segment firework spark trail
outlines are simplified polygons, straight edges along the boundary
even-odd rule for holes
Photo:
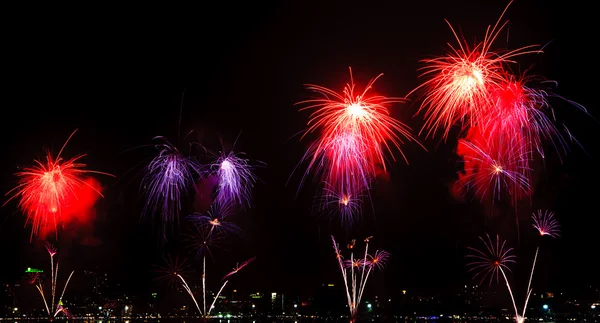
[[[164,225],[169,225],[178,220],[178,216],[182,206],[182,199],[194,186],[196,178],[202,176],[201,165],[193,158],[185,156],[175,147],[163,137],[154,137],[162,142],[155,147],[160,151],[150,162],[146,167],[144,176],[142,180],[141,187],[147,200],[142,213],[147,216],[159,215]]]
[[[175,274],[181,281],[184,288],[190,296],[195,304],[197,309],[201,316],[203,313],[194,295],[184,278],[179,274],[175,273]]]
[[[35,285],[36,288],[40,294],[44,303],[48,316],[53,319],[61,312],[64,312],[64,310],[61,303],[65,292],[73,274],[74,274],[74,271],[71,272],[66,281],[62,291],[59,298],[58,297],[58,302],[55,303],[55,298],[57,286],[58,272],[58,262],[54,263],[54,257],[57,253],[56,248],[49,244],[46,244],[46,250],[50,256],[51,266],[51,294],[50,303],[48,303],[39,274],[38,274],[30,278],[30,283]]]
[[[318,133],[319,137],[308,148],[301,161],[306,161],[308,165],[301,181],[301,187],[309,173],[313,172],[337,195],[355,196],[370,188],[370,183],[377,175],[378,165],[386,172],[386,151],[394,159],[391,147],[395,147],[406,161],[408,161],[401,148],[405,141],[419,142],[411,133],[410,128],[391,116],[388,107],[393,103],[404,103],[407,99],[388,97],[370,94],[375,82],[382,74],[372,79],[361,93],[356,91],[351,68],[350,71],[350,81],[340,93],[322,86],[310,84],[306,85],[307,89],[317,93],[323,97],[296,103],[303,106],[300,111],[313,110],[301,139],[312,133]]]
[[[514,297],[510,284],[502,267],[499,267],[499,271],[501,272],[504,279],[511,298],[515,313],[515,319],[517,322],[521,322],[524,318],[519,315]]]
[[[334,237],[332,235],[332,239],[334,248],[338,262],[345,286],[347,299],[347,303],[351,306],[352,302],[350,295],[350,291],[348,285],[347,273],[344,266],[343,259],[343,258],[340,251],[339,246],[336,242]],[[352,313],[352,307],[351,309],[351,315]]]
[[[75,205],[83,203],[78,201],[82,188],[91,188],[98,196],[102,196],[101,192],[88,182],[88,174],[98,174],[114,176],[110,174],[85,169],[85,165],[79,161],[87,155],[81,154],[66,160],[61,157],[64,149],[77,130],[77,128],[68,138],[55,158],[51,153],[47,152],[45,162],[34,160],[35,166],[27,167],[14,175],[19,177],[18,185],[5,194],[12,195],[2,206],[14,199],[19,198],[18,206],[27,218],[26,224],[31,224],[32,228],[30,240],[36,235],[53,232],[58,235],[58,227],[68,221],[74,216],[73,212],[88,212],[94,205]]]
[[[522,55],[542,52],[538,45],[531,45],[512,50],[498,51],[494,52],[490,49],[508,22],[500,23],[510,4],[506,7],[493,27],[488,25],[483,40],[471,48],[463,38],[459,37],[452,25],[446,20],[458,44],[458,48],[449,44],[450,50],[445,56],[422,60],[425,66],[420,69],[424,71],[419,77],[428,77],[425,81],[408,95],[421,91],[425,91],[423,100],[417,113],[424,112],[426,122],[421,131],[427,130],[427,136],[434,135],[439,129],[443,129],[442,138],[447,139],[450,129],[457,124],[461,124],[463,129],[469,125],[477,124],[480,118],[488,113],[491,106],[490,91],[502,81],[506,65],[514,63],[514,58]]]
[[[333,236],[331,236],[339,267],[345,284],[347,300],[350,312],[350,321],[355,322],[357,318],[358,310],[367,281],[373,269],[382,269],[390,255],[385,251],[381,251],[377,250],[373,256],[368,254],[368,247],[371,237],[364,240],[366,245],[364,256],[355,259],[354,252],[351,251],[349,260],[344,261],[338,245]],[[349,249],[354,250],[354,241],[349,245]],[[348,269],[350,272],[350,278],[348,281]]]

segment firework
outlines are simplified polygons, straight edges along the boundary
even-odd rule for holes
[[[143,192],[147,199],[147,201],[143,209],[143,214],[149,216],[159,216],[163,224],[168,225],[172,224],[178,220],[178,216],[182,206],[182,200],[185,195],[195,187],[195,180],[202,174],[200,164],[193,158],[184,155],[163,137],[156,137],[155,140],[160,140],[160,143],[155,146],[159,152],[150,162],[146,167],[144,176],[141,185]]]
[[[323,194],[319,198],[317,207],[321,208],[322,212],[328,215],[335,214],[341,218],[342,223],[350,225],[356,219],[356,215],[361,213],[364,205],[364,199],[368,197],[368,192],[340,193],[332,188],[331,188],[326,184],[323,190]]]
[[[470,272],[475,272],[474,278],[480,278],[482,283],[488,278],[490,285],[494,279],[499,280],[499,274],[501,273],[511,297],[517,321],[521,321],[521,316],[519,315],[511,287],[505,272],[510,272],[508,265],[515,262],[516,256],[512,255],[513,249],[506,246],[506,241],[501,239],[497,234],[495,242],[486,233],[486,238],[479,237],[485,247],[481,250],[470,247],[468,248],[472,253],[465,257],[473,259],[468,265]]]
[[[206,269],[205,257],[203,260],[202,289],[202,307],[199,302],[198,302],[194,293],[183,276],[184,272],[183,262],[173,261],[169,257],[169,264],[160,270],[165,274],[160,278],[167,279],[170,283],[179,282],[186,291],[194,303],[199,313],[205,318],[209,317],[216,301],[227,284],[230,278],[255,260],[255,258],[251,258],[241,263],[238,263],[232,271],[223,277],[223,283],[214,297],[212,302],[209,308],[207,308],[206,299],[207,288],[206,287],[206,276],[205,267]]]
[[[254,168],[263,163],[253,164],[249,159],[245,158],[245,153],[237,153],[231,150],[227,151],[224,149],[218,153],[211,153],[214,157],[214,161],[210,166],[211,172],[217,177],[217,189],[215,202],[221,205],[228,205],[232,204],[244,207],[250,207],[251,191],[258,178],[254,173]],[[234,146],[238,140],[236,139]]]
[[[178,276],[187,274],[190,272],[185,259],[181,260],[178,256],[174,258],[169,255],[165,266],[158,268],[157,272],[161,274],[157,279],[167,281],[169,287],[173,287],[173,286],[178,284],[180,280]]]
[[[241,263],[242,264],[238,263],[234,269],[223,277],[222,280],[224,280],[223,284],[222,285],[217,293],[214,298],[209,309],[208,310],[207,315],[210,315],[211,310],[214,308],[214,305],[216,301],[219,297],[223,289],[224,289],[228,282],[230,277],[236,274],[242,269],[251,263],[257,258],[253,257]]]
[[[192,233],[187,235],[190,246],[196,251],[196,257],[199,259],[208,256],[212,258],[212,250],[222,248],[227,238],[225,231],[219,228],[221,230],[216,230],[213,225],[207,225],[197,221],[192,221]]]
[[[525,314],[532,290],[531,285],[536,263],[539,250],[539,245],[536,250],[530,275],[523,310],[519,314],[511,286],[505,272],[510,272],[509,265],[515,263],[516,256],[512,255],[513,249],[506,246],[506,241],[501,239],[497,234],[495,241],[487,234],[485,238],[479,237],[485,247],[480,250],[471,247],[467,248],[472,252],[465,257],[473,260],[467,264],[470,272],[475,272],[474,279],[479,278],[481,284],[488,278],[490,285],[494,279],[498,282],[501,273],[509,292],[515,313],[515,322],[522,323],[526,319]],[[540,233],[545,231],[537,228],[541,227],[557,235],[558,224],[553,221],[551,213],[538,212],[538,214],[533,214],[534,226]],[[540,223],[548,223],[547,226],[543,225],[537,225]],[[544,219],[540,221],[540,217]]]
[[[538,210],[538,212],[532,214],[533,223],[533,227],[539,232],[540,236],[548,236],[554,238],[558,237],[560,233],[558,221],[554,217],[554,212]],[[528,285],[526,298],[522,317],[525,318],[525,310],[527,306],[530,296],[532,292],[531,284],[537,260],[538,252],[539,254],[540,245],[538,245],[536,249],[529,280]]]
[[[407,101],[403,98],[396,98],[370,94],[374,84],[381,74],[370,81],[362,92],[357,92],[350,68],[350,81],[340,93],[322,86],[309,84],[307,88],[323,97],[296,103],[304,106],[300,110],[313,110],[302,138],[311,133],[318,133],[319,137],[308,149],[302,160],[309,163],[302,181],[313,170],[332,191],[341,196],[355,196],[370,188],[370,183],[377,175],[378,167],[386,171],[386,152],[391,153],[392,147],[396,148],[407,162],[406,158],[400,147],[406,141],[418,142],[411,132],[409,127],[392,117],[389,112],[389,106],[393,103],[402,103]]]
[[[368,254],[368,248],[371,237],[364,240],[365,244],[365,248],[364,255],[360,256],[356,256],[352,250],[349,259],[344,259],[342,255],[338,244],[332,235],[332,240],[335,253],[339,268],[342,274],[345,286],[347,300],[350,312],[350,321],[353,322],[357,321],[358,310],[368,278],[373,270],[379,270],[383,269],[390,256],[388,252],[382,250],[378,250],[372,255]],[[352,241],[347,248],[353,250],[355,246],[355,240]]]
[[[473,259],[468,265],[470,267],[469,272],[475,272],[474,278],[481,278],[480,283],[483,283],[488,278],[490,286],[494,279],[498,281],[500,272],[506,280],[505,270],[506,271],[510,272],[509,264],[517,262],[515,260],[516,256],[512,255],[513,249],[506,246],[506,241],[497,236],[496,235],[495,243],[490,236],[486,234],[486,238],[480,237],[479,238],[483,243],[485,248],[480,250],[470,247],[468,249],[473,252],[465,257]]]
[[[531,194],[531,183],[530,174],[532,170],[530,166],[530,152],[527,144],[522,137],[514,136],[498,136],[491,138],[487,138],[476,132],[479,128],[473,127],[469,132],[470,137],[458,141],[457,155],[461,155],[464,163],[463,172],[459,174],[459,178],[456,184],[459,191],[471,191],[482,200],[490,195],[493,201],[500,200],[504,191],[511,197],[511,202],[515,202],[523,196]]]
[[[46,244],[46,250],[50,256],[51,268],[51,282],[50,286],[51,294],[49,298],[46,297],[40,275],[36,273],[28,279],[31,284],[34,284],[41,296],[43,301],[49,318],[52,319],[56,318],[62,311],[66,316],[70,316],[64,307],[63,308],[62,300],[67,287],[74,272],[73,270],[68,277],[58,299],[56,298],[58,274],[58,261],[55,264],[54,257],[57,253],[57,249],[53,246],[49,244]]]
[[[224,219],[232,214],[233,209],[230,204],[223,205],[218,203],[212,205],[210,211],[205,214],[197,215],[192,217],[195,230],[191,237],[191,245],[196,251],[197,257],[202,259],[202,273],[201,277],[202,283],[202,309],[198,304],[191,290],[188,292],[194,300],[200,313],[206,318],[209,316],[217,298],[225,287],[230,277],[238,272],[252,262],[254,258],[248,260],[236,266],[233,271],[223,277],[224,282],[213,300],[211,305],[207,308],[207,279],[206,270],[207,266],[206,261],[208,256],[212,257],[212,247],[219,247],[224,240],[230,233],[240,234],[241,230],[238,226]],[[181,275],[177,276],[185,287],[187,284]]]
[[[560,236],[560,227],[558,221],[554,217],[554,213],[550,211],[546,211],[538,210],[537,213],[533,213],[532,218],[534,222],[533,227],[539,232],[540,236],[547,236],[555,238]]]
[[[208,230],[207,235],[212,235],[213,233],[217,235],[226,234],[241,234],[242,231],[239,226],[232,222],[228,219],[233,213],[234,210],[231,204],[220,205],[222,204],[216,201],[210,208],[208,212],[201,214],[196,213],[192,215],[192,220],[196,222],[204,230]]]
[[[470,46],[464,39],[460,38],[450,23],[446,21],[455,37],[459,47],[450,45],[450,51],[444,56],[422,60],[423,65],[421,77],[427,79],[412,92],[424,91],[424,98],[418,113],[424,112],[424,116],[426,121],[421,131],[427,129],[427,136],[433,135],[439,130],[443,131],[442,137],[446,140],[450,130],[454,125],[458,124],[465,128],[478,122],[481,117],[487,115],[492,105],[490,91],[501,82],[507,64],[514,63],[513,59],[517,56],[532,53],[542,53],[538,45],[531,45],[514,50],[492,51],[492,46],[508,22],[500,23],[510,3],[509,3],[500,16],[494,26],[488,26],[482,42]]]
[[[68,138],[55,158],[51,153],[47,152],[45,162],[35,159],[36,166],[26,167],[15,175],[19,177],[18,185],[5,195],[12,195],[3,205],[14,199],[19,198],[18,206],[27,218],[27,224],[31,224],[31,239],[35,235],[43,235],[53,232],[58,233],[58,227],[62,225],[80,212],[85,212],[93,207],[95,199],[81,199],[81,194],[85,194],[86,189],[91,189],[97,197],[102,195],[94,181],[88,175],[93,174],[99,174],[113,176],[109,174],[85,169],[86,165],[79,161],[87,155],[81,154],[65,161],[62,157],[62,153],[65,147],[77,130],[75,130]]]

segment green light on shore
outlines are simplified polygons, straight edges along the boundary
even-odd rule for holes
[[[28,273],[41,273],[44,271],[42,270],[36,269],[34,268],[28,267],[25,272]]]

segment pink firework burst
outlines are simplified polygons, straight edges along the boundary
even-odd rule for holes
[[[541,236],[548,236],[554,238],[560,237],[560,227],[558,222],[555,218],[555,213],[548,211],[539,210],[535,213],[533,213],[532,218],[534,223],[533,226],[538,231]]]
[[[236,274],[242,269],[251,263],[257,258],[255,257],[253,257],[241,263],[242,264],[239,263],[234,267],[232,271],[225,275],[222,279],[223,280],[227,279],[233,275]]]
[[[510,272],[509,264],[517,262],[515,260],[516,256],[512,255],[513,249],[506,246],[506,240],[502,240],[498,234],[494,242],[487,233],[485,237],[479,237],[484,246],[481,250],[470,247],[467,248],[473,253],[468,254],[466,257],[473,260],[466,265],[469,267],[469,272],[475,272],[474,279],[480,278],[480,284],[489,279],[490,286],[493,280],[499,281],[499,274],[501,273],[505,279],[505,271]]]
[[[388,261],[391,256],[390,253],[384,250],[377,250],[373,255],[369,255],[368,257],[367,264],[374,269],[381,270],[386,266]]]

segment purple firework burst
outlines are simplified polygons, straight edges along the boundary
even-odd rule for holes
[[[163,142],[155,146],[160,151],[146,167],[144,176],[142,180],[141,187],[147,199],[146,203],[143,209],[143,214],[147,216],[159,215],[162,220],[163,224],[171,224],[178,219],[182,199],[191,189],[195,188],[195,181],[201,174],[201,168],[199,163],[192,157],[185,156],[174,146],[162,137],[155,137]]]
[[[196,213],[191,216],[191,219],[196,222],[196,223],[210,234],[235,234],[240,235],[242,232],[241,228],[229,220],[229,218],[233,213],[233,207],[229,204],[223,205],[219,203],[211,204],[210,210],[205,213]]]
[[[252,170],[253,167],[248,159],[242,157],[243,153],[237,154],[233,152],[222,153],[211,168],[216,170],[216,174],[218,182],[216,202],[223,205],[231,203],[238,204],[242,206],[250,206],[251,190],[257,179]]]
[[[557,220],[554,217],[554,213],[550,211],[546,211],[538,210],[538,213],[533,213],[532,217],[534,222],[533,227],[538,231],[541,236],[549,236],[555,238],[560,236],[560,227]]]

